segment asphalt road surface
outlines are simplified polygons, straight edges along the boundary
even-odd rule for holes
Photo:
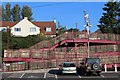
[[[24,72],[20,73],[2,73],[2,80],[120,80],[119,75],[120,77],[120,73],[118,72],[105,72],[107,73],[103,72],[102,72],[100,76],[98,76],[94,74],[93,74],[89,76],[84,76],[79,74],[75,75],[77,74],[68,74],[60,75],[58,72],[60,71],[56,70],[50,70],[50,71],[43,73],[38,73],[40,72],[36,73],[22,73]]]

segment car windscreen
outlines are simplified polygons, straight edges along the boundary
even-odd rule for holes
[[[100,63],[100,59],[95,59],[97,58],[93,59],[94,58],[90,59],[87,59],[87,63]]]
[[[73,63],[65,63],[64,62],[63,67],[75,67],[75,64]]]

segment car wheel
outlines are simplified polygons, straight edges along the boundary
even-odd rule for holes
[[[62,70],[59,70],[59,74],[62,75]]]
[[[100,76],[101,75],[98,71],[97,74],[97,76]]]
[[[87,73],[85,72],[82,74],[85,76],[87,76]]]
[[[89,71],[86,75],[86,76],[90,76],[91,74]]]
[[[78,75],[78,73],[75,73],[75,75]]]
[[[96,63],[92,65],[92,68],[95,70],[99,69],[99,64],[96,64]]]

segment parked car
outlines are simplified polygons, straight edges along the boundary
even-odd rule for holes
[[[85,58],[85,60],[84,58],[80,64],[80,71],[85,75],[89,75],[94,73],[98,75],[100,75],[100,74],[102,70],[102,68],[100,64],[100,59],[98,58]]]
[[[75,64],[72,62],[65,62],[60,65],[58,66],[60,66],[59,70],[61,74],[68,73],[75,73],[76,74],[77,73]]]

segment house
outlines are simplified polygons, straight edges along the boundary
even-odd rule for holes
[[[56,20],[52,21],[40,22],[30,22],[27,18],[26,16],[24,19],[19,22],[2,22],[2,26],[0,26],[0,31],[7,31],[7,29],[10,29],[10,31],[13,36],[20,37],[26,37],[30,35],[36,35],[42,33],[47,36],[54,37],[52,36],[56,36]]]
[[[7,28],[9,28],[13,26],[19,22],[6,22],[0,21],[0,31],[6,32],[7,30]]]
[[[93,33],[101,33],[103,32],[99,29],[98,29]]]

